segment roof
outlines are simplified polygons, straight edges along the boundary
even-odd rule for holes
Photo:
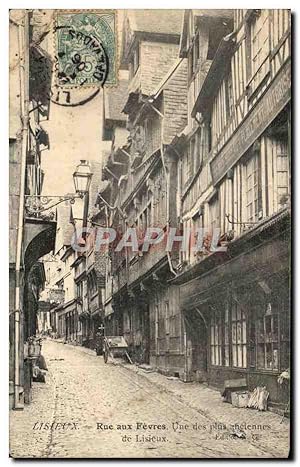
[[[232,9],[192,9],[194,16],[198,17],[215,18],[215,17],[220,18],[224,18],[231,19],[233,18],[234,10]]]
[[[105,102],[104,100],[105,110],[105,120],[126,121],[126,115],[122,112],[124,105],[126,101],[128,88],[128,80],[119,80],[118,86],[105,90],[104,96]]]
[[[197,20],[212,21],[214,22],[222,20],[226,22],[233,21],[234,10],[232,9],[186,9],[184,12],[184,16],[182,26],[180,45],[180,54],[179,52],[180,57],[186,57],[187,47],[187,42],[189,18],[190,14],[192,13],[195,20],[194,23],[194,29]]]
[[[175,34],[180,35],[182,27],[183,14],[183,10],[177,9],[143,9],[141,10],[128,10],[127,15],[130,22],[130,26],[132,31],[141,32],[146,32],[160,34]]]
[[[151,9],[135,10],[125,10],[122,38],[121,57],[120,69],[126,69],[128,64],[128,58],[133,45],[136,41],[143,40],[149,40],[159,42],[179,43],[183,22],[184,10],[174,9]]]

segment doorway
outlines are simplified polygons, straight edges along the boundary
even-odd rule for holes
[[[203,382],[207,380],[208,350],[208,343],[207,326],[204,315],[197,309],[187,310],[185,314],[185,323],[187,340],[186,341],[186,349],[187,369],[190,379],[200,381],[198,382]]]
[[[147,304],[143,310],[143,322],[142,329],[143,335],[142,339],[143,357],[143,363],[148,364],[150,363],[150,314],[149,305]]]

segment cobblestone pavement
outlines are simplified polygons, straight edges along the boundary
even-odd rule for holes
[[[227,404],[217,403],[217,393],[207,388],[173,381],[155,373],[145,374],[138,370],[111,363],[105,365],[102,357],[98,357],[90,350],[48,340],[43,343],[43,351],[49,368],[46,384],[33,382],[33,402],[22,411],[10,411],[10,453],[12,457],[75,458],[81,457],[102,458],[112,457],[121,458],[165,458],[256,457],[287,457],[289,430],[287,420],[280,424],[280,417],[270,413],[260,413],[243,409],[235,409]],[[246,423],[257,427],[245,430],[246,440],[232,436],[232,423]],[[198,389],[199,399],[194,397]],[[200,408],[204,404],[205,410]]]

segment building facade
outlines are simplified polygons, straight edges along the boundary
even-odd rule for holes
[[[166,253],[164,248],[152,248],[143,252],[143,241],[138,238],[138,251],[110,251],[106,275],[105,317],[107,334],[121,334],[125,336],[135,360],[149,364],[163,373],[176,375],[186,381],[198,380],[221,388],[226,379],[244,378],[250,390],[262,383],[267,386],[272,404],[283,403],[288,396],[287,389],[277,383],[278,374],[289,367],[290,297],[290,166],[291,162],[290,108],[291,40],[290,11],[283,10],[186,10],[181,19],[168,30],[167,21],[163,30],[144,30],[142,20],[134,10],[125,16],[121,66],[129,69],[129,82],[123,107],[129,137],[119,147],[115,144],[104,164],[106,201],[107,225],[117,229],[121,239],[127,229],[133,228],[142,235],[147,227],[160,227],[166,231],[173,225],[184,238],[185,232],[191,232],[189,248]],[[203,234],[202,247],[196,251],[194,247],[200,228]],[[212,238],[217,235],[217,249],[212,249]]]
[[[49,148],[48,136],[41,123],[49,118],[49,97],[52,65],[50,57],[44,47],[44,42],[41,33],[43,22],[49,19],[47,15],[42,18],[39,12],[12,10],[9,18],[10,52],[9,62],[10,66],[9,100],[10,110],[9,135],[9,256],[9,291],[10,295],[9,312],[9,324],[10,360],[9,370],[10,390],[10,408],[23,409],[25,378],[28,386],[30,361],[24,355],[24,344],[28,338],[35,335],[37,327],[37,305],[39,291],[43,289],[44,277],[41,264],[37,264],[39,258],[52,250],[55,238],[55,218],[39,215],[35,212],[34,207],[42,191],[43,175],[41,168],[42,153]],[[28,402],[30,398],[27,394],[24,399]]]
[[[121,66],[129,70],[129,80],[122,111],[127,117],[127,143],[114,148],[104,168],[108,178],[116,185],[113,193],[114,207],[110,210],[109,225],[117,231],[118,239],[123,238],[128,228],[137,232],[138,250],[124,248],[120,251],[111,250],[107,276],[107,292],[105,312],[106,322],[106,333],[121,334],[125,336],[133,359],[140,363],[149,364],[165,373],[177,373],[184,364],[183,337],[177,287],[169,287],[168,282],[174,275],[172,263],[178,255],[178,251],[167,253],[163,247],[152,247],[147,250],[143,249],[143,237],[148,227],[161,228],[165,232],[172,226],[177,226],[178,213],[176,207],[177,187],[177,156],[172,149],[171,144],[177,133],[185,127],[187,118],[187,76],[186,61],[178,58],[181,22],[181,12],[160,12],[160,20],[144,24],[142,12],[131,11],[125,18]]]
[[[219,246],[225,251],[205,251],[194,253],[191,248],[182,255],[183,270],[173,282],[179,285],[181,306],[187,333],[187,366],[190,379],[199,378],[220,387],[225,379],[246,378],[249,389],[261,385],[266,385],[270,394],[270,401],[275,404],[289,397],[277,382],[278,375],[289,367],[290,291],[290,185],[291,143],[290,136],[291,46],[290,12],[286,10],[235,10],[229,21],[225,37],[220,37],[212,55],[203,37],[207,35],[207,22],[202,20],[206,12],[196,10],[185,13],[181,54],[188,59],[190,73],[189,90],[189,112],[192,135],[188,134],[180,148],[183,153],[180,170],[182,174],[181,206],[184,229],[201,227],[210,232],[219,228],[220,236]],[[201,72],[209,57],[210,62],[205,77]],[[196,59],[200,72],[193,72]],[[197,73],[200,73],[200,84],[197,88]],[[219,18],[225,19],[221,10]]]

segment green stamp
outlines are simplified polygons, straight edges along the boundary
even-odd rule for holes
[[[62,13],[58,13],[56,27],[56,58],[57,84],[60,86],[102,86],[106,83],[111,85],[116,84],[116,22],[115,13],[110,11],[94,12],[89,12],[84,12],[72,13],[66,12]]]

